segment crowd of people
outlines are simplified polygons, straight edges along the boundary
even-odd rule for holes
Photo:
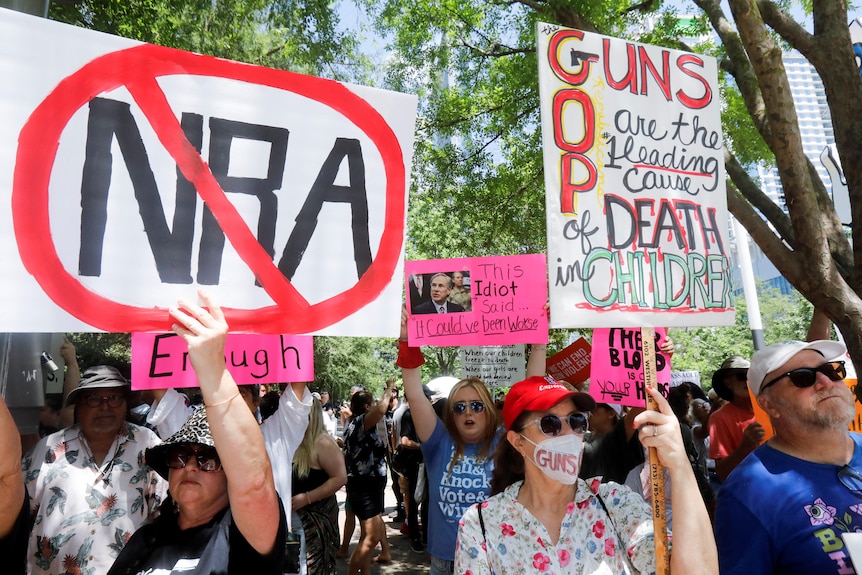
[[[430,560],[431,575],[551,573],[656,573],[659,560],[647,452],[654,449],[664,471],[671,573],[854,573],[843,534],[858,531],[862,522],[862,440],[847,428],[856,414],[853,395],[846,385],[845,346],[827,339],[787,342],[760,349],[751,359],[729,356],[713,374],[711,396],[689,381],[671,389],[666,400],[656,389],[647,388],[659,409],[626,408],[597,402],[583,388],[545,375],[547,345],[530,344],[525,377],[498,400],[478,378],[445,381],[448,394],[422,384],[423,352],[407,340],[408,311],[403,310],[397,360],[405,396],[401,402],[394,378],[387,380],[379,397],[355,385],[347,404],[337,406],[326,391],[313,392],[305,382],[286,384],[268,392],[257,386],[238,386],[225,367],[224,344],[229,328],[215,299],[201,292],[202,306],[182,300],[170,311],[174,331],[186,341],[200,388],[191,394],[172,389],[156,391],[143,410],[133,410],[130,382],[115,368],[101,365],[78,371],[73,347],[62,352],[69,366],[62,404],[50,406],[41,439],[33,445],[21,438],[4,401],[0,401],[0,545],[8,573],[143,575],[154,573],[239,573],[333,575],[346,567],[348,575],[367,575],[393,559],[384,522],[386,488],[391,487],[396,502],[393,520],[410,543],[417,565]],[[429,301],[436,302],[446,287],[433,275]],[[339,526],[338,492],[344,489],[344,526]],[[674,344],[666,337],[659,349],[672,356]],[[350,543],[358,521],[360,533],[356,545]],[[759,405],[770,425],[754,413]]]

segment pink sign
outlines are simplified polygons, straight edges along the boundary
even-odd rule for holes
[[[409,338],[411,345],[458,346],[462,345],[489,346],[528,343],[547,343],[548,318],[544,308],[548,297],[546,259],[544,254],[486,257],[414,261],[407,261],[405,266],[406,278],[407,306],[410,311]]]
[[[226,341],[225,354],[227,368],[238,384],[251,384],[282,383],[298,381],[314,381],[313,338],[309,336],[243,334],[229,334]],[[176,334],[132,333],[132,388],[136,390],[188,387],[197,387],[198,383],[188,358],[187,343]]]
[[[645,407],[646,395],[644,389],[643,366],[641,346],[641,331],[637,328],[598,328],[593,330],[589,393],[599,402],[641,407]],[[667,330],[663,328],[655,328],[655,337],[657,382],[659,391],[666,397],[671,379],[671,358],[659,351],[659,344],[666,338]]]

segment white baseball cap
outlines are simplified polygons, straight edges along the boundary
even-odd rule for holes
[[[805,350],[812,350],[818,352],[828,361],[843,359],[847,351],[845,346],[841,342],[826,340],[819,340],[811,342],[791,341],[770,345],[756,352],[752,358],[750,367],[748,371],[748,386],[754,396],[758,396],[767,374],[777,370],[798,353]]]

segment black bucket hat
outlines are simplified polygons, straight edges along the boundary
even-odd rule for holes
[[[195,410],[177,432],[157,446],[147,449],[145,453],[146,463],[162,477],[168,479],[167,453],[171,446],[178,444],[196,444],[215,448],[206,414],[205,406]]]
[[[734,398],[734,393],[724,383],[724,379],[727,373],[731,371],[747,371],[750,367],[750,362],[741,355],[732,355],[723,361],[719,369],[712,375],[712,385],[719,397],[732,402]]]
[[[81,375],[78,387],[71,391],[66,398],[66,406],[75,404],[80,398],[82,392],[89,389],[112,388],[124,387],[127,393],[130,388],[130,384],[115,367],[105,365],[101,365],[88,368]]]

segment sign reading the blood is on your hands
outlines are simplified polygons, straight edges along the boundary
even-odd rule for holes
[[[415,97],[254,66],[141,43],[0,9],[0,60],[4,73],[0,93],[0,200],[12,209],[0,210],[1,331],[169,331],[168,309],[181,297],[194,299],[200,286],[215,294],[234,332],[384,336],[398,333],[405,216],[416,105]]]
[[[734,320],[724,179],[723,147],[716,59],[540,23],[537,30],[547,218],[549,285],[552,327],[622,327],[730,325]]]
[[[644,366],[641,333],[640,329],[622,328],[598,328],[593,331],[589,391],[597,402],[643,407],[646,399],[643,374]],[[671,358],[660,351],[660,345],[667,336],[665,328],[656,328],[655,332],[656,378],[657,388],[666,398],[670,386],[671,378]]]

